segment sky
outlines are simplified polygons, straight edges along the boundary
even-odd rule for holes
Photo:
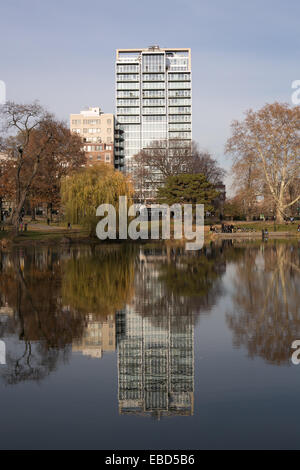
[[[266,103],[277,101],[291,103],[292,81],[300,79],[300,2],[295,0],[112,0],[0,0],[0,80],[5,81],[8,100],[27,103],[37,99],[60,119],[68,120],[69,114],[78,112],[87,106],[100,106],[104,112],[115,112],[114,62],[116,48],[141,48],[156,44],[167,48],[190,47],[192,51],[193,137],[202,149],[210,151],[220,164],[230,171],[231,157],[224,155],[224,146],[230,134],[230,123],[235,119],[241,119],[248,108],[258,109]]]

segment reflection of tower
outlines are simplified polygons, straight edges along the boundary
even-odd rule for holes
[[[127,307],[120,315],[119,322],[122,327],[122,335],[118,337],[118,367],[119,389],[119,413],[149,414],[156,417],[175,415],[193,415],[194,369],[194,325],[193,316],[185,312],[181,315],[175,313],[174,298],[170,298],[163,308],[156,312],[158,306],[155,302],[155,291],[162,288],[157,278],[157,270],[149,265],[143,275],[143,283],[149,287],[152,295],[144,299],[144,306],[140,305]],[[151,313],[146,315],[144,309],[150,306]]]
[[[128,308],[126,312],[126,336],[118,342],[119,388],[119,407],[120,413],[150,413],[156,415],[171,415],[176,414],[189,415],[193,414],[194,366],[194,326],[191,318],[181,322],[179,329],[173,322],[172,314],[162,314],[160,323],[152,326],[151,321]]]
[[[89,314],[87,324],[83,336],[80,340],[74,341],[72,347],[73,351],[80,351],[84,355],[96,358],[101,358],[104,351],[115,351],[115,315],[109,315],[105,318],[100,320],[92,314]]]

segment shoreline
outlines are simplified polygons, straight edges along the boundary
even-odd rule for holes
[[[240,238],[249,239],[262,239],[262,233],[257,231],[258,232],[247,232],[225,233],[212,233],[211,236],[212,239],[236,239]],[[268,232],[268,235],[264,238],[266,239],[273,238],[271,239],[281,238],[279,239],[285,238],[283,239],[299,238],[300,240],[300,232]]]
[[[97,238],[92,238],[80,231],[74,232],[59,231],[47,232],[33,232],[22,233],[16,237],[10,237],[8,232],[2,233],[0,240],[0,251],[14,247],[33,246],[51,246],[55,245],[64,246],[79,244],[80,245],[88,245],[115,244],[122,245],[129,242],[135,244],[155,243],[168,242],[178,244],[188,241],[183,238],[180,240],[161,240],[153,240],[149,239],[145,240],[140,239],[134,240],[100,240]],[[252,232],[218,233],[205,231],[205,244],[216,241],[233,239],[246,240],[263,240],[261,231]],[[300,232],[279,232],[269,232],[265,240],[271,239],[273,240],[277,239],[284,240],[298,239],[300,242]]]

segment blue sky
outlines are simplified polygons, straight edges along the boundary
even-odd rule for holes
[[[37,99],[62,119],[68,119],[69,112],[77,112],[85,106],[100,105],[105,112],[114,112],[114,61],[116,48],[145,47],[156,43],[163,47],[192,47],[193,95],[193,138],[205,149],[210,150],[225,168],[230,168],[230,158],[223,156],[224,145],[230,133],[230,121],[242,117],[244,111],[251,107],[255,109],[267,102],[280,101],[291,102],[291,82],[300,78],[300,2],[296,0],[148,0],[113,0],[79,0],[0,0],[0,79],[6,82],[8,100],[27,102]]]

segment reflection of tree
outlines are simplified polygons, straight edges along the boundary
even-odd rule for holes
[[[186,255],[176,260],[176,258],[169,263],[163,264],[160,269],[160,279],[165,285],[168,291],[173,293],[175,296],[189,298],[189,297],[198,298],[205,298],[209,305],[209,293],[214,286],[216,286],[216,281],[220,278],[220,274],[224,273],[225,269],[224,261],[218,262],[214,257],[205,255],[207,254],[197,252],[196,256],[194,255]]]
[[[130,301],[133,294],[134,266],[134,252],[131,248],[113,247],[109,250],[97,249],[92,253],[81,256],[73,256],[65,263],[62,287],[62,293],[63,303],[70,305],[75,309],[84,313],[93,313],[97,315],[106,316],[110,314],[114,314],[116,310],[123,308],[124,304]]]
[[[179,323],[184,320],[185,315],[194,316],[194,321],[200,312],[208,312],[215,304],[221,294],[221,276],[225,272],[227,260],[235,259],[237,255],[235,249],[229,244],[218,245],[212,245],[199,252],[187,252],[181,249],[174,249],[162,248],[143,251],[142,262],[137,269],[135,278],[135,295],[134,302],[136,311],[150,319],[152,323],[159,323],[161,318],[171,310],[173,320]],[[237,250],[240,256],[241,250]]]
[[[63,308],[60,295],[60,270],[58,261],[54,259],[53,253],[47,250],[42,253],[38,253],[33,250],[20,254],[15,252],[5,261],[9,269],[2,268],[1,275],[1,299],[13,309],[14,314],[5,325],[2,334],[17,335],[20,343],[23,347],[23,351],[18,351],[14,356],[8,355],[7,366],[5,373],[5,379],[10,383],[26,380],[44,378],[55,366],[56,362],[68,352],[68,347],[71,343],[73,338],[81,335],[86,321],[83,316],[72,310]]]
[[[56,349],[47,350],[44,346],[36,342],[32,343],[31,341],[23,341],[24,348],[22,352],[13,354],[8,354],[6,358],[7,363],[7,367],[4,368],[2,375],[7,384],[15,384],[24,381],[32,380],[39,381],[48,376],[51,372],[55,370],[58,362],[66,357],[66,351],[62,352]]]
[[[246,345],[250,357],[259,356],[271,363],[278,364],[288,363],[291,353],[291,347],[292,341],[300,337],[300,265],[299,248],[289,244],[277,243],[273,245],[265,245],[260,248],[248,248],[244,257],[237,265],[237,273],[235,277],[235,289],[233,300],[237,313],[227,314],[227,323],[234,333],[234,342],[236,346]]]
[[[133,290],[134,267],[132,251],[121,247],[101,248],[102,249],[88,247],[63,250],[51,248],[35,249],[27,249],[10,253],[0,253],[0,307],[9,307],[12,313],[5,322],[0,322],[0,337],[9,336],[13,339],[18,338],[13,354],[8,352],[7,367],[1,371],[7,383],[16,383],[22,380],[38,380],[48,375],[56,366],[60,360],[66,360],[74,342],[80,342],[85,333],[91,314],[95,320],[99,314],[103,318],[109,314],[114,314],[117,308],[122,308],[131,297]]]

